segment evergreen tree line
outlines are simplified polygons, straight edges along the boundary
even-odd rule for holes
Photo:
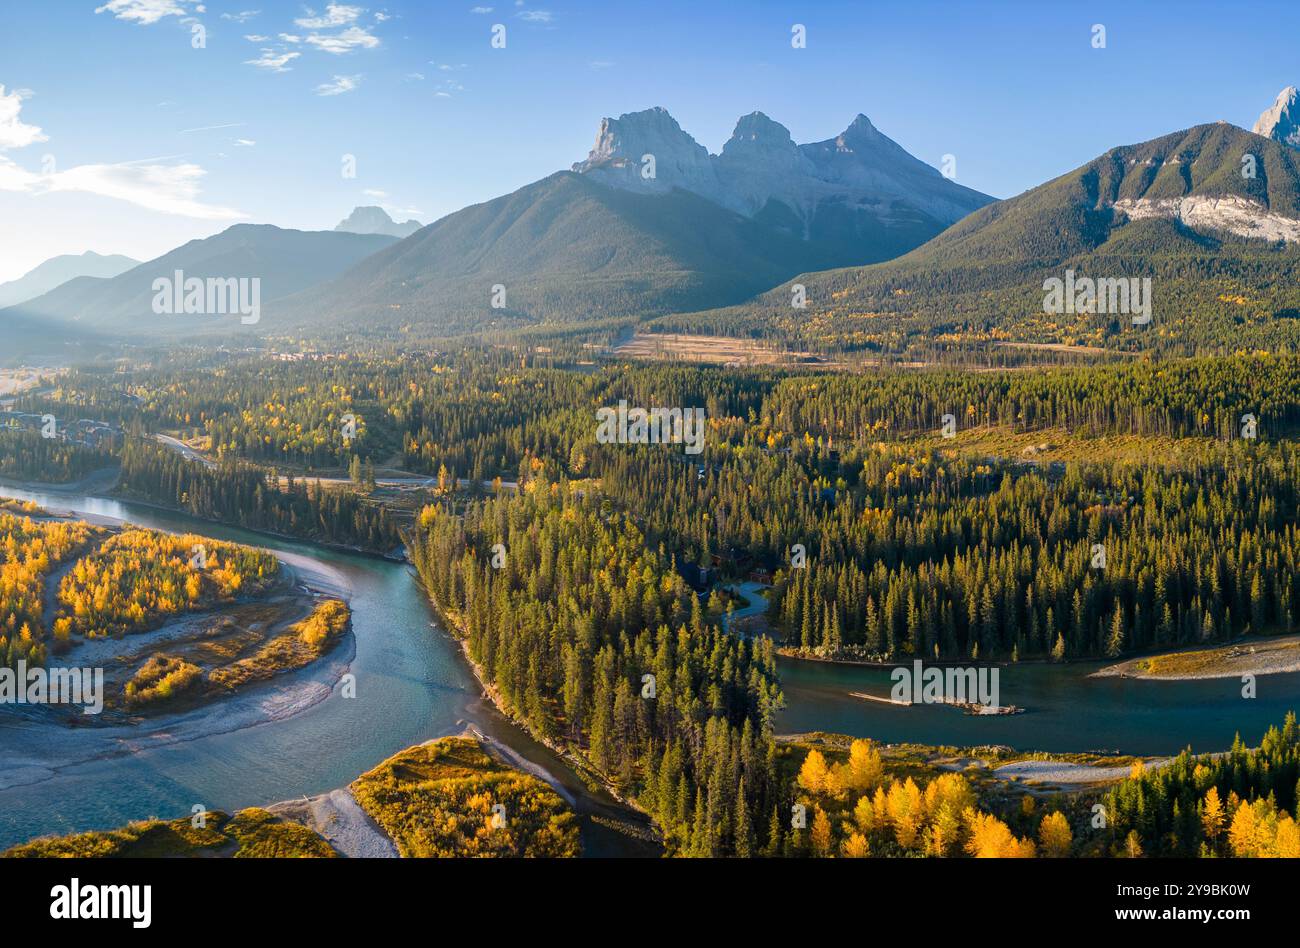
[[[773,647],[769,639],[731,636],[706,618],[698,599],[672,570],[670,557],[648,547],[631,517],[612,511],[591,493],[578,494],[564,482],[550,483],[538,476],[524,490],[468,503],[459,513],[446,503],[425,509],[408,540],[409,553],[434,603],[464,636],[469,653],[506,709],[543,739],[575,749],[620,792],[631,796],[656,819],[671,853],[690,855],[753,855],[770,843],[769,814],[789,811],[775,772],[772,717],[782,700],[775,678]]]
[[[304,479],[289,478],[282,488],[273,473],[245,463],[226,462],[213,469],[193,462],[146,440],[130,439],[122,451],[121,488],[129,494],[172,507],[205,519],[215,519],[241,526],[387,553],[399,548],[402,540],[391,515],[384,506],[367,502],[350,489],[326,490],[317,482],[312,486]]]
[[[647,535],[686,562],[709,563],[719,550],[735,576],[749,564],[777,570],[769,617],[789,645],[823,657],[896,658],[906,655],[970,658],[1114,656],[1141,649],[1293,631],[1300,612],[1300,536],[1294,523],[1300,492],[1300,455],[1290,443],[1271,445],[1226,444],[1187,470],[1113,462],[1066,466],[1062,469],[975,459],[933,449],[883,444],[863,453],[847,451],[826,475],[824,451],[719,450],[704,474],[664,451],[603,449],[592,457],[603,490],[622,505],[653,495],[657,503],[642,507]]]

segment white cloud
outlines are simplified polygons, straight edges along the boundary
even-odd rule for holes
[[[251,11],[243,11],[236,13],[222,13],[220,18],[240,23],[244,23],[260,14],[261,10],[253,10]]]
[[[142,25],[150,25],[170,16],[182,17],[188,15],[189,11],[186,7],[188,0],[109,0],[109,2],[97,8],[96,13],[109,12],[119,19],[136,22]],[[201,6],[197,12],[203,12]]]
[[[384,191],[375,189],[363,189],[362,193],[366,196],[378,199],[384,199],[388,197],[388,193]]]
[[[6,158],[0,157],[0,189],[37,195],[56,192],[77,192],[113,198],[165,214],[208,220],[236,220],[249,216],[238,210],[200,202],[198,183],[206,172],[200,166],[190,163],[170,165],[130,163],[81,165],[58,173],[38,174],[28,172]]]
[[[486,6],[475,6],[468,11],[475,14],[487,14],[493,12],[494,7]]]
[[[301,36],[294,34],[280,33],[279,37],[284,43],[297,44],[301,43]]]
[[[329,3],[326,8],[325,15],[318,15],[311,9],[307,7],[307,16],[294,20],[295,24],[305,29],[311,30],[326,29],[354,23],[365,11],[363,7],[333,3]]]
[[[23,100],[32,94],[26,89],[17,89],[6,94],[4,85],[0,84],[0,150],[26,147],[32,143],[48,141],[47,137],[39,127],[23,123],[19,118]]]
[[[203,203],[199,198],[199,182],[205,173],[203,168],[193,163],[161,164],[166,158],[151,158],[133,162],[79,165],[63,171],[31,172],[0,154],[0,190],[35,195],[57,192],[78,192],[117,199],[165,214],[209,220],[237,220],[249,216],[235,209]],[[39,128],[22,123],[19,118],[22,102],[30,93],[23,89],[6,94],[0,85],[0,150],[25,147],[48,139]]]
[[[348,76],[335,75],[332,82],[320,84],[315,91],[318,96],[336,96],[355,90],[359,84],[362,76],[358,75]]]
[[[77,191],[114,198],[162,213],[211,220],[234,220],[248,216],[238,210],[201,203],[198,199],[199,192],[198,183],[205,173],[203,168],[195,164],[157,165],[121,163],[78,166],[59,173],[42,177],[36,189],[50,192]]]
[[[306,38],[306,43],[325,52],[338,55],[347,53],[357,49],[373,49],[380,45],[379,39],[362,27],[353,26],[335,34],[309,34]]]
[[[265,35],[257,34],[245,34],[244,39],[250,42],[257,43],[264,43],[269,41],[270,37]]]
[[[25,192],[39,182],[40,176],[27,171],[8,158],[0,155],[0,191]]]
[[[406,74],[404,78],[408,81],[421,81],[425,78],[424,74],[417,72],[411,72]]]
[[[286,72],[290,70],[288,63],[301,56],[300,52],[289,52],[263,47],[258,58],[253,60],[244,61],[245,63],[273,72]]]
[[[233,144],[237,147],[252,147],[257,144],[254,140],[240,138],[235,140]]]
[[[196,132],[225,129],[237,127],[242,127],[248,123],[243,122],[237,123],[229,123],[199,127],[180,130],[177,134],[187,134]]]
[[[550,11],[542,10],[522,10],[516,15],[520,18],[528,22],[549,23],[553,20],[553,15]]]

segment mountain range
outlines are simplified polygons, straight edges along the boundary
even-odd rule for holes
[[[786,128],[759,111],[742,117],[719,155],[709,155],[662,107],[603,120],[588,158],[572,166],[574,171],[611,186],[642,193],[665,193],[678,188],[703,196],[727,208],[807,240],[837,245],[863,263],[886,259],[922,243],[967,214],[994,199],[953,182],[882,134],[862,113],[836,138],[797,146]]]
[[[153,313],[154,281],[159,278],[172,280],[178,270],[187,278],[260,278],[260,297],[263,307],[337,274],[359,260],[397,241],[393,236],[327,232],[306,232],[265,225],[237,224],[212,237],[189,242],[157,258],[110,278],[79,276],[38,297],[0,312],[0,323],[20,320],[59,329],[124,336],[186,335],[205,330],[231,330],[230,321],[219,317],[183,318]]]
[[[743,116],[719,154],[710,154],[660,108],[603,119],[588,158],[507,195],[457,211],[423,228],[415,220],[398,225],[380,208],[359,207],[332,232],[306,232],[241,224],[112,277],[80,276],[0,314],[9,326],[51,325],[118,334],[187,334],[207,324],[151,315],[151,281],[179,270],[197,277],[260,276],[265,315],[257,332],[443,335],[544,324],[570,325],[645,319],[672,330],[793,336],[851,349],[975,342],[1075,342],[1123,348],[1300,345],[1300,114],[1295,88],[1287,88],[1250,132],[1220,121],[1110,150],[1067,174],[1002,202],[963,187],[911,156],[860,115],[833,139],[799,145],[784,127],[758,112]],[[1068,272],[1108,279],[1153,279],[1156,320],[1143,331],[1117,313],[1045,313],[1043,284]],[[809,301],[807,310],[791,305],[797,283]]]
[[[719,156],[709,155],[664,109],[656,108],[603,120],[587,160],[509,194],[446,216],[325,285],[315,287],[271,310],[278,325],[297,328],[317,323],[324,311],[337,326],[400,327],[447,332],[505,328],[539,322],[580,322],[721,306],[745,300],[802,270],[860,264],[889,258],[919,245],[957,219],[994,199],[951,182],[879,132],[861,115],[835,139],[798,147],[785,128],[758,112],[742,118]],[[504,305],[493,307],[493,287],[504,287]]]
[[[742,118],[720,154],[712,157],[661,108],[602,120],[595,145],[586,160],[507,195],[455,212],[424,228],[416,220],[397,225],[380,207],[359,207],[331,232],[315,234],[241,224],[108,280],[77,279],[0,316],[42,319],[123,333],[192,332],[194,322],[155,318],[149,309],[151,280],[182,268],[188,277],[262,277],[263,329],[291,331],[416,328],[427,334],[502,328],[540,322],[577,322],[658,314],[738,304],[802,271],[869,263],[909,251],[992,198],[956,184],[909,154],[859,115],[839,137],[797,146],[785,128],[758,112]],[[655,174],[628,173],[629,161],[654,154]]]
[[[745,306],[664,319],[663,328],[723,332],[792,332],[812,322],[820,326],[823,341],[881,347],[902,337],[927,344],[945,340],[1073,342],[1133,349],[1158,343],[1191,352],[1203,346],[1274,347],[1300,338],[1300,150],[1222,122],[1198,126],[1135,145],[1117,147],[1055,180],[974,212],[922,247],[883,264],[802,274]],[[1091,278],[1152,280],[1154,317],[1151,326],[1137,329],[1125,313],[1045,313],[1044,281],[1065,278],[1066,271]],[[807,311],[792,310],[794,284],[803,285],[808,301]]]
[[[77,277],[111,278],[138,265],[139,261],[120,255],[103,255],[88,251],[82,254],[57,256],[44,262],[18,279],[0,284],[0,309],[36,298]]]

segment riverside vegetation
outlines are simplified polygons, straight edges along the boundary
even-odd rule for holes
[[[505,710],[585,771],[653,816],[672,855],[737,855],[908,851],[939,835],[935,853],[1047,853],[1063,849],[1057,817],[1044,840],[1043,813],[983,792],[968,774],[905,774],[842,792],[803,786],[771,724],[781,700],[776,648],[829,659],[1067,660],[1227,642],[1293,632],[1297,614],[1297,456],[1290,436],[1300,418],[1300,357],[1240,355],[976,373],[942,369],[836,376],[790,368],[718,369],[665,365],[583,364],[577,355],[521,349],[294,361],[270,375],[256,356],[204,371],[167,363],[130,373],[70,372],[29,407],[114,406],[131,454],[155,424],[204,444],[218,466],[210,471],[150,444],[138,455],[161,472],[170,504],[185,498],[176,485],[242,470],[252,496],[280,493],[281,454],[293,460],[298,479],[364,466],[428,477],[400,510],[409,554],[423,583]],[[666,447],[597,444],[594,410],[620,401],[704,408],[708,446],[698,460]],[[726,596],[697,594],[686,582],[696,565],[726,580],[770,576],[770,608],[749,637],[725,632]],[[1075,855],[1101,851],[1064,805]],[[384,510],[365,477],[340,491]],[[790,808],[803,796],[810,816],[806,837],[789,824]],[[347,443],[333,427],[346,412],[362,419]],[[894,825],[920,794],[915,816],[900,842]],[[987,451],[998,443],[1035,447],[1011,456]],[[1161,851],[1160,838],[1138,835],[1142,852]],[[1128,836],[1105,840],[1106,852],[1129,848]],[[1237,786],[1236,811],[1259,795]],[[819,807],[832,831],[812,837]]]

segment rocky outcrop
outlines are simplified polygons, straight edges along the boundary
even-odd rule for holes
[[[1294,147],[1300,147],[1300,108],[1297,104],[1298,92],[1294,86],[1288,86],[1281,91],[1272,106],[1263,112],[1251,130],[1256,134],[1261,135]]]
[[[1243,237],[1292,243],[1300,241],[1300,221],[1273,213],[1261,203],[1239,196],[1225,196],[1217,197],[1191,195],[1179,198],[1159,199],[1123,199],[1115,202],[1113,207],[1130,219],[1159,218],[1177,219],[1180,223],[1198,232],[1221,231]]]

